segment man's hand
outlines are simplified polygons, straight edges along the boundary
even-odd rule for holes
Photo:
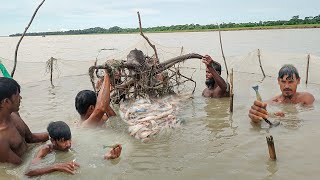
[[[212,66],[213,60],[209,55],[205,55],[204,57],[203,55],[202,61],[205,65],[206,63],[206,66]]]
[[[249,116],[253,122],[257,123],[264,119],[268,119],[268,113],[266,109],[267,104],[257,100],[255,100],[253,105],[252,105],[250,110],[249,111]]]
[[[117,145],[104,155],[104,159],[108,160],[111,159],[115,159],[119,157],[121,153],[122,147],[119,143],[118,145]]]
[[[73,162],[59,163],[54,165],[54,169],[57,171],[63,172],[71,174],[74,174],[74,171],[81,166],[77,163],[72,161]]]

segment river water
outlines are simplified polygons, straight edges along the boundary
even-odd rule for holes
[[[135,33],[127,35],[92,35],[68,36],[25,37],[20,47],[19,52],[20,69],[16,70],[16,78],[22,86],[22,101],[20,111],[22,117],[33,132],[45,131],[49,121],[64,120],[71,126],[74,152],[66,153],[57,153],[45,159],[48,163],[68,161],[76,158],[81,167],[74,176],[61,173],[53,173],[39,177],[38,179],[143,179],[151,178],[156,179],[300,179],[318,179],[319,174],[317,164],[319,155],[317,139],[320,135],[319,106],[319,84],[310,84],[306,85],[301,81],[298,90],[312,92],[316,99],[314,106],[306,107],[295,105],[268,107],[270,111],[283,110],[287,115],[281,119],[281,125],[271,129],[264,123],[260,126],[252,125],[247,115],[250,107],[255,98],[255,94],[251,86],[260,84],[262,99],[268,99],[280,93],[276,78],[266,78],[261,83],[261,74],[234,73],[234,113],[229,113],[229,99],[206,99],[201,96],[205,79],[205,71],[198,61],[186,64],[191,67],[198,68],[196,72],[187,68],[184,73],[190,77],[193,72],[193,77],[197,82],[194,98],[186,102],[178,115],[185,123],[179,128],[171,130],[157,137],[150,142],[144,143],[129,136],[127,132],[127,126],[117,117],[110,119],[106,129],[98,129],[90,130],[78,128],[75,123],[79,118],[74,107],[74,98],[78,91],[92,88],[87,75],[82,75],[62,77],[54,80],[55,88],[52,88],[49,81],[35,81],[32,74],[36,74],[31,67],[29,70],[26,62],[38,62],[44,62],[52,56],[64,59],[73,60],[75,67],[77,62],[94,60],[99,49],[104,48],[125,49],[134,45],[141,41],[141,37]],[[295,55],[303,55],[311,52],[314,56],[320,56],[320,29],[308,29],[306,30],[283,30],[223,32],[224,49],[227,57],[244,55],[259,48],[264,51]],[[217,59],[221,60],[218,32],[202,32],[200,33],[177,33],[147,34],[150,39],[162,45],[169,47],[184,47],[185,51],[211,55]],[[31,160],[41,144],[30,145],[28,153],[23,157],[24,163],[17,167],[6,164],[0,164],[0,179],[25,179],[24,172],[28,167]],[[18,38],[0,37],[0,57],[7,59],[12,59]],[[104,161],[102,157],[105,151],[102,145],[109,145],[120,142],[124,148],[120,159],[113,161]],[[265,137],[273,134],[278,160],[270,161]],[[68,69],[76,75],[76,69]],[[274,77],[279,69],[273,69]],[[300,61],[302,66],[306,61]],[[226,77],[225,70],[222,76]],[[278,63],[275,59],[273,63]]]

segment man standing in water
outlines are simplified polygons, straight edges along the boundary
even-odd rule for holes
[[[76,110],[77,110],[81,117],[81,126],[89,127],[96,127],[101,126],[107,121],[109,117],[114,116],[116,115],[112,108],[110,106],[110,80],[109,76],[107,72],[105,72],[104,80],[103,81],[101,90],[99,92],[98,97],[97,97],[95,92],[90,90],[86,90],[80,91],[77,95],[75,99],[75,104]]]
[[[219,98],[224,97],[228,97],[230,96],[229,89],[229,85],[224,80],[221,76],[221,65],[217,62],[213,61],[213,60],[209,55],[205,55],[202,59],[202,61],[206,66],[206,82],[205,82],[207,87],[208,88],[204,89],[202,94],[204,97]]]
[[[252,121],[253,122],[258,123],[262,120],[264,119],[268,119],[268,113],[266,109],[268,103],[269,104],[298,104],[309,105],[313,104],[314,100],[315,100],[313,95],[307,92],[297,92],[297,87],[300,82],[300,77],[298,72],[296,68],[292,65],[285,65],[279,70],[278,75],[278,83],[280,87],[280,89],[282,93],[279,95],[266,102],[262,102],[257,100],[255,100],[253,105],[249,111],[249,116]],[[276,113],[275,114],[275,115],[280,116],[284,116],[284,113],[280,112]]]
[[[27,143],[31,143],[44,142],[49,140],[48,133],[32,133],[29,128],[21,118],[18,112],[20,104],[22,98],[20,95],[20,85],[14,80],[10,78],[0,77],[0,162],[6,162],[16,164],[22,164],[22,156],[27,150]]]

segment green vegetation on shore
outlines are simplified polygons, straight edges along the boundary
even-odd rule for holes
[[[303,19],[300,19],[298,15],[293,17],[289,20],[266,21],[243,23],[223,23],[219,25],[211,24],[207,25],[191,24],[180,25],[164,26],[160,26],[147,28],[143,28],[143,32],[150,32],[148,33],[157,32],[188,32],[211,31],[218,30],[220,25],[220,30],[224,31],[235,30],[247,30],[270,29],[283,29],[306,28],[320,28],[320,15],[314,17],[310,16]],[[99,27],[92,28],[81,30],[58,31],[54,32],[48,32],[28,33],[25,35],[30,36],[34,36],[57,35],[66,35],[89,34],[99,34],[132,33],[138,33],[140,28],[123,28],[116,26],[107,29]],[[18,33],[9,36],[22,36]]]

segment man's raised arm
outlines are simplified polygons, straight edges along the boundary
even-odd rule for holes
[[[101,124],[101,120],[104,114],[111,110],[107,110],[111,107],[109,107],[110,99],[110,78],[107,72],[105,72],[104,80],[102,86],[101,90],[100,90],[98,95],[96,104],[95,108],[93,112],[87,120],[83,122],[83,124],[88,125],[96,125],[94,126]]]
[[[203,63],[205,63],[210,72],[213,76],[213,77],[217,84],[222,90],[227,91],[228,91],[228,87],[225,81],[224,80],[212,66],[213,62],[213,60],[209,55],[205,55],[203,58]]]

